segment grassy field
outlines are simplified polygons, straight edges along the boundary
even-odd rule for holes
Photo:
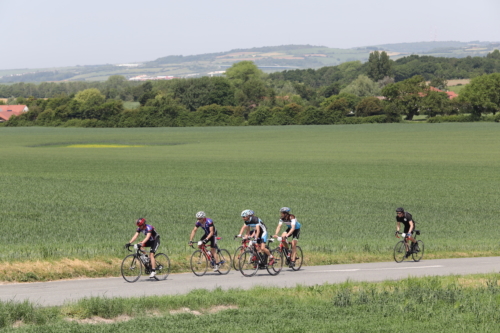
[[[404,332],[416,330],[426,332],[498,332],[500,289],[496,274],[483,275],[418,278],[410,278],[400,281],[388,281],[381,283],[366,283],[348,282],[336,285],[297,286],[293,288],[256,288],[247,291],[241,290],[216,291],[196,290],[186,295],[148,297],[124,299],[120,298],[91,298],[57,307],[41,307],[27,302],[21,303],[12,302],[0,303],[0,327],[3,332],[128,332],[135,330],[158,332],[235,332],[239,331],[282,332]]]
[[[272,231],[276,228],[279,208],[288,205],[303,224],[301,244],[306,254],[306,264],[322,264],[392,260],[392,250],[397,240],[393,235],[395,229],[394,212],[396,207],[403,206],[414,215],[426,246],[425,258],[500,255],[496,231],[498,222],[498,199],[500,195],[500,127],[495,123],[476,123],[444,124],[399,124],[263,127],[118,129],[40,128],[18,128],[0,127],[0,220],[8,231],[0,235],[0,260],[6,264],[0,269],[0,279],[24,281],[59,278],[49,271],[76,271],[59,277],[110,275],[118,274],[119,260],[126,254],[122,247],[135,231],[134,220],[144,216],[162,235],[161,249],[170,255],[176,271],[185,270],[192,250],[187,244],[197,211],[204,210],[214,220],[222,238],[221,246],[232,250],[239,244],[231,239],[239,230],[242,224],[239,214],[244,209],[253,209]],[[86,267],[94,263],[103,268]]]

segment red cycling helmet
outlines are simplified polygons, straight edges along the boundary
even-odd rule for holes
[[[144,218],[140,218],[136,220],[136,224],[139,228],[140,227],[146,224],[146,220]]]

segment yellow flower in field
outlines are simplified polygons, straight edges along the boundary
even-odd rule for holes
[[[65,146],[68,148],[121,148],[140,147],[144,147],[144,145],[120,145],[102,144],[76,144],[72,145]]]

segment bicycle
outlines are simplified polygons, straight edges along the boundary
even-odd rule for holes
[[[125,281],[132,283],[137,281],[142,274],[143,268],[146,274],[151,274],[151,266],[150,259],[146,252],[142,250],[140,246],[134,246],[135,253],[127,255],[123,260],[121,266],[121,273]],[[154,256],[156,264],[156,274],[154,278],[158,281],[165,280],[170,272],[170,261],[167,255],[163,253],[158,253]],[[125,246],[129,252],[132,252],[129,245]]]
[[[283,264],[283,260],[282,253],[275,249],[269,252],[274,256],[274,265],[269,265],[267,255],[258,251],[256,247],[256,243],[255,240],[250,240],[248,243],[248,248],[241,255],[239,259],[239,269],[242,274],[247,277],[251,277],[255,275],[259,269],[267,269],[268,273],[273,276],[278,275],[282,269]],[[275,240],[271,238],[268,242],[267,247],[268,249],[270,243]]]
[[[422,259],[424,252],[424,243],[420,240],[416,241],[416,236],[420,234],[420,230],[414,230],[414,238],[417,243],[408,245],[408,241],[406,235],[404,240],[399,241],[396,245],[394,249],[394,260],[398,263],[402,262],[411,255],[413,260],[416,262],[420,261]],[[396,232],[396,236],[399,238],[401,237],[397,236],[403,234],[400,232]],[[408,247],[412,247],[409,250]]]
[[[303,253],[301,247],[297,245],[296,248],[295,258],[295,262],[291,262],[292,247],[292,243],[288,241],[286,237],[278,237],[277,239],[280,243],[278,247],[274,250],[278,250],[282,255],[285,260],[285,264],[294,271],[299,271],[303,263]],[[288,247],[284,246],[288,244]]]
[[[238,271],[239,271],[239,259],[240,257],[248,247],[249,239],[247,238],[243,238],[241,242],[241,246],[238,247],[235,252],[233,256],[233,268]],[[234,236],[234,239],[238,238],[238,236]]]
[[[212,256],[212,252],[208,251],[205,244],[200,240],[197,245],[200,246],[200,249],[193,252],[190,261],[190,265],[191,269],[196,276],[203,276],[206,272],[208,268],[208,264],[210,263],[212,268],[214,268],[219,274],[224,275],[228,274],[231,269],[231,263],[232,259],[229,253],[226,249],[220,249],[217,245],[217,254],[219,257],[219,262],[215,264],[215,260]],[[221,240],[221,237],[217,237],[216,240]],[[190,246],[194,248],[191,241]]]

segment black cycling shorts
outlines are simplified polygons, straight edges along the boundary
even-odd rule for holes
[[[150,253],[156,253],[157,250],[160,244],[160,237],[158,234],[154,240],[151,239],[146,242],[145,247],[150,247]]]
[[[291,236],[289,236],[293,238],[291,239],[296,239],[298,240],[300,236],[300,229],[295,229]],[[292,228],[289,228],[284,232],[288,233],[291,229]]]
[[[217,246],[217,238],[216,240],[217,235],[216,234],[212,236],[207,243],[209,245],[214,248],[218,247]],[[200,239],[201,241],[205,240],[207,235],[206,234]]]

